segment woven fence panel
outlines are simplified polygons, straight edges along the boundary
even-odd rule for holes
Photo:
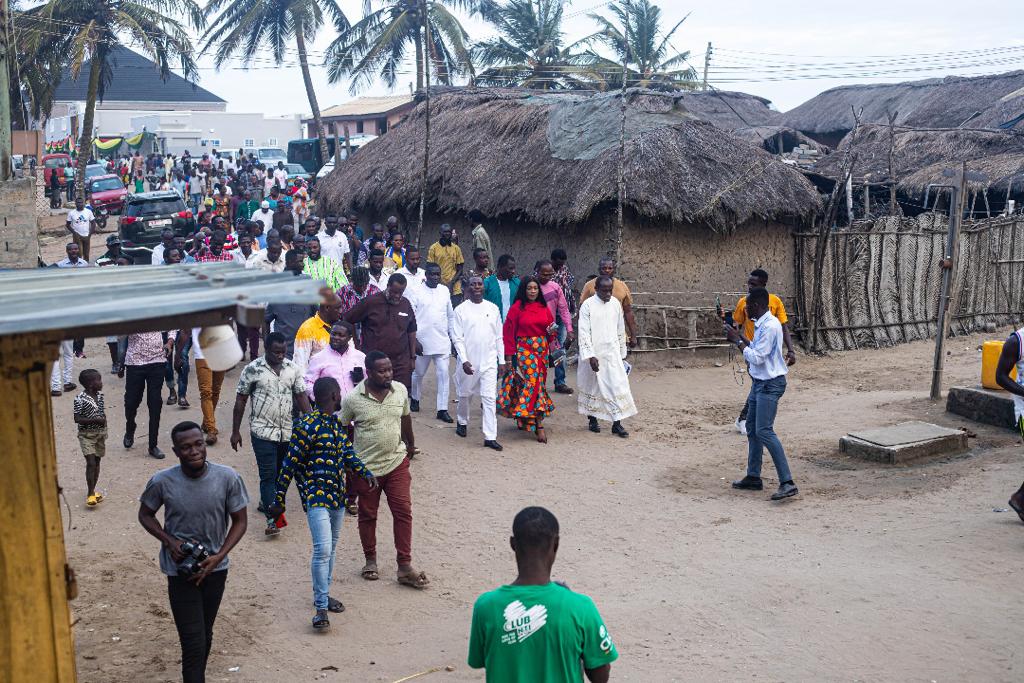
[[[942,273],[940,265],[945,249],[948,216],[931,213],[912,218],[887,217],[830,233],[821,272],[821,306],[817,322],[817,350],[837,350],[886,346],[935,337]],[[951,294],[951,334],[966,334],[982,329],[987,322],[1001,325],[1021,323],[1024,293],[1024,218],[1013,216],[966,222],[959,237],[959,253]],[[818,235],[803,233],[796,235],[798,326],[808,344],[815,316],[809,309],[815,293],[814,266]]]

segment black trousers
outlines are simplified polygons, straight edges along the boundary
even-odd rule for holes
[[[225,588],[227,570],[211,572],[198,586],[184,577],[172,576],[167,577],[169,602],[181,644],[182,683],[204,683],[207,660],[212,647],[213,627]]]
[[[150,448],[156,447],[160,428],[160,417],[163,404],[162,389],[165,367],[165,362],[135,366],[129,365],[125,367],[125,395],[124,406],[126,423],[125,432],[134,436],[136,429],[136,416],[145,391],[149,418],[148,444]]]

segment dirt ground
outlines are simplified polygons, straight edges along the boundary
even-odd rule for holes
[[[302,514],[289,514],[290,526],[275,540],[265,541],[257,511],[258,479],[248,440],[237,454],[223,441],[210,449],[209,458],[241,471],[251,496],[250,533],[235,550],[208,671],[210,681],[392,681],[440,666],[423,681],[483,680],[465,665],[472,602],[479,593],[514,578],[515,566],[507,541],[513,515],[525,505],[547,505],[560,519],[562,544],[554,575],[595,599],[621,652],[612,679],[636,681],[1020,681],[1024,675],[1018,565],[1024,552],[1024,527],[1005,503],[1024,477],[1021,440],[1011,431],[974,424],[969,454],[920,465],[893,467],[854,461],[838,452],[838,438],[852,429],[918,419],[955,427],[968,425],[927,400],[932,346],[919,343],[798,360],[776,422],[802,494],[784,503],[771,503],[765,493],[735,493],[727,483],[743,474],[747,442],[731,426],[749,385],[723,350],[718,367],[636,371],[631,378],[641,414],[628,422],[630,440],[588,433],[571,397],[555,396],[557,410],[549,424],[550,445],[538,445],[501,420],[502,454],[483,449],[476,417],[465,440],[434,418],[430,387],[414,425],[423,454],[414,461],[414,562],[432,578],[432,587],[421,593],[395,584],[389,513],[382,507],[379,537],[382,580],[371,584],[358,578],[361,557],[354,517],[345,521],[332,592],[348,606],[325,635],[312,633],[308,530]],[[77,366],[102,369],[111,431],[99,486],[108,499],[96,510],[85,509],[84,467],[75,438],[70,393],[54,400],[60,480],[66,492],[67,551],[80,583],[80,596],[72,605],[81,682],[178,680],[179,648],[156,558],[159,545],[136,523],[137,498],[151,474],[174,463],[166,433],[177,420],[200,418],[194,374],[188,392],[193,409],[165,408],[160,442],[170,458],[159,463],[145,456],[144,407],[134,449],[123,450],[123,382],[111,374],[103,340],[90,340]],[[951,340],[945,386],[977,382],[982,336]],[[226,378],[217,422],[227,431],[238,368]],[[765,466],[768,487],[776,484],[770,463]]]

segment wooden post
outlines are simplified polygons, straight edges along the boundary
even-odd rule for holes
[[[341,141],[338,129],[338,122],[334,122],[334,138],[335,142],[334,157],[334,165],[336,170],[340,167],[341,159],[340,155]],[[345,139],[346,137],[346,144],[348,144],[348,135],[346,129]]]
[[[864,218],[867,219],[870,217],[870,212],[871,208],[870,201],[870,185],[866,177],[865,179],[863,189]]]
[[[7,181],[13,177],[12,153],[12,122],[9,81],[10,65],[10,46],[7,39],[11,35],[8,0],[0,0],[0,49],[0,181]]]
[[[889,144],[888,167],[889,184],[890,199],[889,214],[895,216],[897,212],[897,202],[896,197],[897,187],[897,183],[895,167],[895,127],[894,122],[899,112],[893,112],[888,114],[889,132]]]
[[[344,122],[343,127],[343,131],[345,139],[346,160],[351,159],[352,153],[352,149],[348,124]]]
[[[621,249],[624,226],[624,217],[623,213],[624,195],[625,138],[627,110],[626,103],[628,76],[628,59],[629,55],[628,28],[628,23],[625,28],[624,41],[625,41],[623,57],[623,80],[620,95],[620,132],[617,177],[617,225],[613,256],[617,264],[621,262]]]
[[[949,314],[953,275],[954,277],[959,249],[959,231],[964,202],[966,165],[964,161],[951,192],[949,225],[944,256],[938,315],[938,321],[930,397],[932,401],[941,399],[942,378],[944,359],[944,343],[949,330],[950,320]]]
[[[420,0],[421,19],[425,36],[424,65],[425,101],[425,122],[424,155],[420,198],[416,240],[415,244],[420,244],[424,222],[425,207],[429,168],[430,134],[430,66],[432,55],[432,44],[430,30],[430,24],[427,13],[428,7],[426,0]]]
[[[852,183],[852,174],[846,177],[845,186],[847,211],[848,225],[852,225],[854,221],[854,209]]]
[[[703,74],[703,79],[702,90],[707,91],[708,87],[708,74],[712,53],[712,43],[709,41],[707,45],[705,56]]]
[[[0,510],[4,511],[6,530],[0,537],[0,627],[0,665],[4,681],[76,681],[74,645],[68,601],[73,595],[74,585],[66,559],[58,485],[49,379],[53,361],[57,356],[58,339],[34,335],[0,336],[0,392],[5,398],[5,418],[0,424],[0,447],[5,457],[5,485],[0,488]]]

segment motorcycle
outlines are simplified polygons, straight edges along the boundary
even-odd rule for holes
[[[101,208],[95,216],[95,220],[98,230],[104,230],[106,226],[109,215],[109,211],[105,208]]]

